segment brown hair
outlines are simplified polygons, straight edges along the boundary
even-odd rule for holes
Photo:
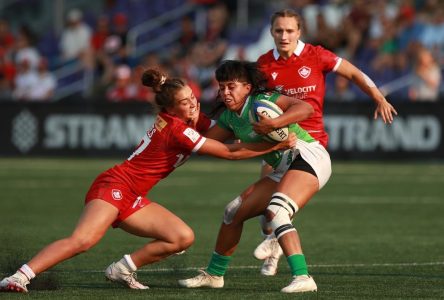
[[[275,12],[271,17],[271,27],[273,27],[275,20],[280,17],[286,17],[295,18],[297,22],[298,28],[299,29],[301,29],[302,19],[300,15],[295,11],[291,9],[282,9],[282,10]]]
[[[169,108],[174,106],[174,102],[175,94],[181,89],[187,85],[186,81],[180,78],[169,78],[163,73],[158,70],[154,69],[148,69],[143,72],[141,80],[143,85],[153,88],[152,89],[155,93],[155,101],[158,106],[163,109],[168,107]]]

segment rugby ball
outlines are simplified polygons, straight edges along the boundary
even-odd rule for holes
[[[273,102],[265,100],[256,100],[252,105],[250,113],[250,122],[257,122],[260,120],[259,115],[262,115],[268,118],[275,118],[283,114],[283,112],[281,108]],[[286,140],[289,135],[289,130],[288,126],[279,128],[267,134],[266,137],[274,141],[280,142]]]

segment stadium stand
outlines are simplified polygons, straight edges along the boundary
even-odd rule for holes
[[[112,75],[116,66],[124,62],[132,68],[148,67],[147,62],[160,66],[173,75],[186,77],[199,85],[205,101],[211,101],[215,93],[212,74],[220,59],[236,57],[254,60],[256,53],[264,52],[273,46],[268,31],[270,13],[277,9],[288,7],[295,9],[305,18],[303,40],[323,46],[350,60],[367,73],[381,87],[392,101],[413,101],[412,79],[415,75],[415,54],[421,47],[430,52],[442,78],[444,57],[444,5],[438,1],[299,1],[284,0],[276,1],[249,0],[243,1],[154,0],[150,1],[134,0],[108,0],[98,1],[76,0],[65,2],[11,0],[0,3],[0,19],[9,23],[9,33],[16,38],[21,27],[25,25],[37,33],[34,44],[40,55],[48,59],[49,68],[57,76],[57,88],[53,101],[62,101],[69,98],[103,98],[107,89],[112,83]],[[93,50],[94,64],[90,65],[78,59],[67,61],[62,58],[60,41],[68,12],[74,9],[81,11],[85,22],[94,33],[99,18],[105,16],[110,20],[110,32],[102,52]],[[184,51],[183,40],[182,21],[186,18],[192,21],[195,36]],[[368,101],[368,97],[353,85],[346,88],[353,101]],[[327,96],[332,96],[330,101],[342,101],[333,97],[337,80],[332,74],[327,77]],[[16,55],[15,51],[2,42],[0,29],[1,62]],[[127,26],[123,32],[117,34],[116,27],[119,23]],[[440,96],[444,91],[444,86],[441,81],[439,88]],[[437,98],[422,100],[436,102]],[[214,23],[221,27],[215,30]]]

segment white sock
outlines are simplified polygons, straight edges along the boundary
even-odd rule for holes
[[[120,261],[121,263],[131,271],[134,272],[137,270],[137,266],[134,263],[130,255],[124,255],[124,256]]]
[[[19,268],[18,273],[23,275],[27,277],[25,278],[29,281],[35,277],[36,276],[32,269],[26,264],[23,265],[23,266]]]

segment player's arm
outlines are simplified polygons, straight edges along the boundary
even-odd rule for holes
[[[205,137],[222,142],[229,140],[233,140],[235,138],[233,132],[225,129],[216,124],[207,130],[204,134]]]
[[[293,148],[296,144],[296,135],[292,133],[287,140],[276,144],[266,142],[254,143],[242,143],[225,144],[213,139],[207,138],[206,140],[197,152],[198,154],[203,155],[208,155],[220,158],[231,160],[235,160],[246,159],[258,156],[263,155],[272,151]]]
[[[291,97],[280,95],[277,99],[275,103],[283,110],[283,114],[276,118],[261,118],[260,122],[253,124],[254,131],[260,134],[266,134],[278,128],[281,128],[289,125],[306,119],[314,113],[314,109],[311,105],[304,101]]]
[[[343,58],[342,61],[336,71],[336,73],[354,82],[364,92],[371,97],[376,104],[376,108],[374,114],[374,119],[378,119],[377,118],[379,114],[385,123],[392,123],[393,119],[393,114],[397,116],[397,113],[393,106],[386,100],[384,96],[381,92],[376,86],[374,82],[364,73],[355,66]]]

